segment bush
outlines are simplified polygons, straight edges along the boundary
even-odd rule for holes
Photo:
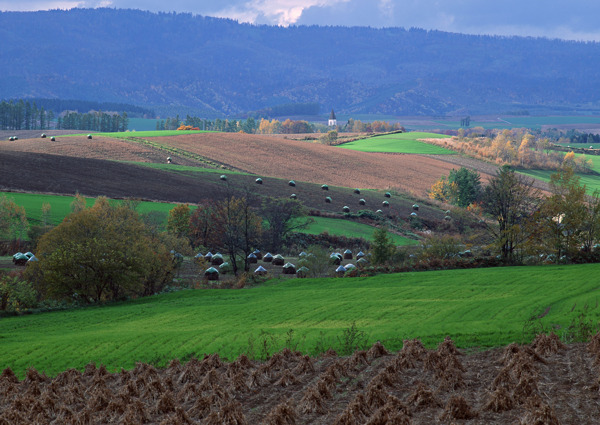
[[[23,280],[18,276],[9,276],[7,275],[0,278],[0,311],[2,311],[18,313],[35,307],[37,303],[37,294],[30,282]]]

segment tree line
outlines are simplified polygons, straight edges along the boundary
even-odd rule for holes
[[[104,132],[124,132],[128,130],[129,119],[126,111],[121,114],[115,113],[108,113],[99,111],[97,112],[82,113],[74,112],[68,112],[63,116],[58,117],[56,125],[56,129],[69,129]]]
[[[54,118],[54,112],[51,110],[46,110],[42,105],[39,109],[35,101],[31,102],[21,99],[16,101],[14,100],[0,102],[0,130],[44,130],[50,128],[50,124]]]

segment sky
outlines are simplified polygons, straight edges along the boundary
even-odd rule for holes
[[[375,0],[156,0],[0,0],[0,11],[33,11],[38,10],[103,7],[141,9],[156,12],[184,12],[200,15],[230,18],[241,22],[287,26],[292,25],[323,25],[420,28],[470,34],[512,35],[555,38],[585,41],[600,41],[600,27],[597,23],[600,12],[600,1],[595,0]]]

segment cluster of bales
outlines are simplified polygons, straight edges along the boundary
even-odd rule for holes
[[[269,264],[276,266],[280,266],[283,274],[290,275],[294,275],[299,278],[304,278],[308,277],[309,268],[307,266],[310,262],[311,253],[301,252],[298,256],[299,262],[297,266],[287,260],[280,254],[273,255],[269,253],[264,254],[258,249],[248,255],[247,259],[249,264],[256,264],[257,266],[252,273],[257,276],[265,276],[269,273],[264,266],[258,264],[260,260],[264,265]],[[335,252],[330,254],[330,263],[334,266],[338,266],[335,270],[335,275],[341,277],[353,269],[360,268],[367,266],[369,262],[366,255],[361,251],[354,256],[351,250],[347,249],[343,253]],[[229,263],[225,261],[220,253],[214,254],[210,252],[206,254],[199,253],[194,257],[198,261],[203,260],[209,263],[210,267],[203,272],[204,277],[210,281],[218,281],[221,274],[231,273],[231,267]],[[343,266],[341,262],[356,259],[356,264],[349,262]]]
[[[12,256],[12,262],[16,265],[20,266],[24,266],[28,264],[29,262],[33,262],[38,261],[38,259],[33,253],[29,252],[24,253],[18,252]]]

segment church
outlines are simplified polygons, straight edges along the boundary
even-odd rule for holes
[[[333,109],[332,109],[330,114],[328,122],[328,126],[333,127],[337,126],[337,121],[336,116]]]

